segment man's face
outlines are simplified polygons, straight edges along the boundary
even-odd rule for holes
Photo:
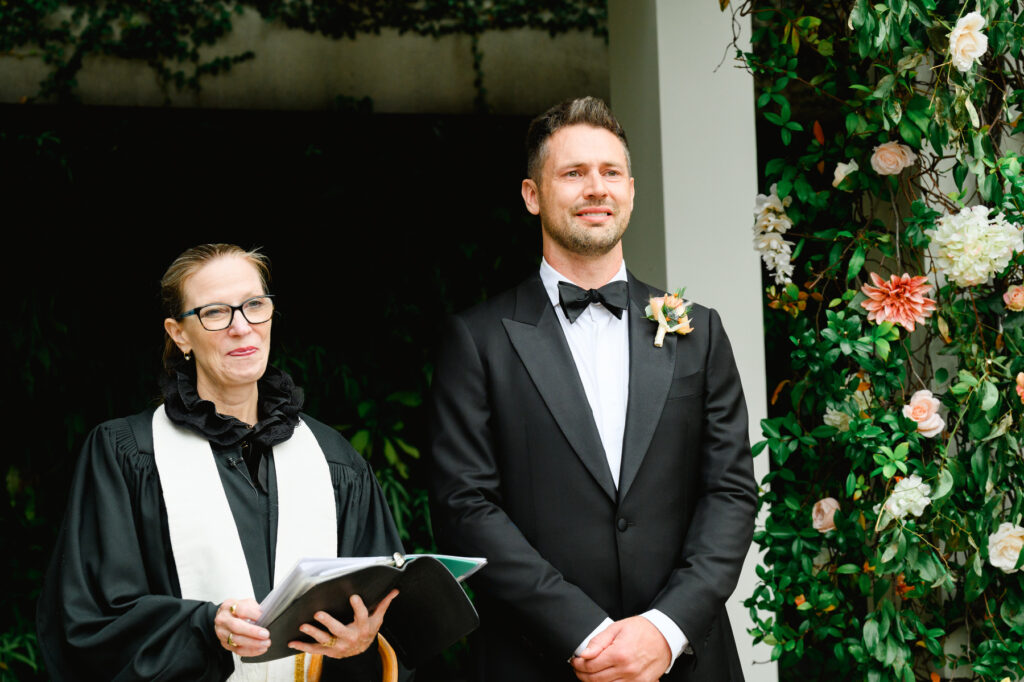
[[[560,129],[548,138],[539,184],[531,179],[523,180],[522,192],[528,211],[540,216],[545,241],[550,240],[557,247],[574,254],[586,256],[606,255],[618,243],[628,224],[633,204],[633,179],[629,174],[625,150],[621,141],[611,131],[586,125],[574,125]]]

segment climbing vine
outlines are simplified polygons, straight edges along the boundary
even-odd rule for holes
[[[338,39],[352,39],[361,34],[377,34],[386,29],[437,37],[453,34],[470,35],[477,108],[486,110],[486,93],[478,38],[484,31],[529,28],[545,30],[554,35],[574,30],[592,31],[596,35],[606,35],[607,0],[423,0],[413,3],[390,0],[336,0],[328,2],[307,2],[300,0],[254,0],[195,2],[188,0],[124,0],[99,3],[84,0],[29,0],[0,3],[0,54],[12,58],[41,56],[50,70],[32,99],[53,100],[63,103],[76,101],[77,76],[88,56],[105,56],[144,62],[153,69],[163,89],[199,91],[201,78],[225,72],[236,64],[255,58],[252,50],[210,57],[209,50],[232,32],[233,18],[251,8],[267,21]]]

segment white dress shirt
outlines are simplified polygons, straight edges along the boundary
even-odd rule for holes
[[[599,302],[589,305],[574,322],[570,323],[560,305],[558,287],[560,281],[576,283],[557,272],[546,260],[542,259],[540,277],[553,306],[571,352],[599,433],[614,483],[618,488],[628,398],[629,370],[628,310],[624,310],[620,320]],[[642,614],[660,631],[670,647],[672,660],[666,673],[680,654],[688,646],[688,640],[674,621],[658,609],[652,609]],[[588,645],[591,639],[613,623],[606,617],[575,650],[577,655]],[[609,281],[628,281],[624,261],[618,271]]]

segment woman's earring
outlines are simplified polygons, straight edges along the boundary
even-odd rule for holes
[[[191,360],[191,356],[190,353],[192,351],[184,351],[184,360],[187,362]]]

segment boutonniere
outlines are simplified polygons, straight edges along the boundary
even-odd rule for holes
[[[657,323],[658,327],[654,342],[655,347],[662,347],[666,333],[675,333],[683,335],[693,332],[688,315],[688,311],[691,304],[683,299],[684,289],[677,289],[674,294],[666,294],[660,297],[652,297],[649,304],[645,309],[646,318]]]

